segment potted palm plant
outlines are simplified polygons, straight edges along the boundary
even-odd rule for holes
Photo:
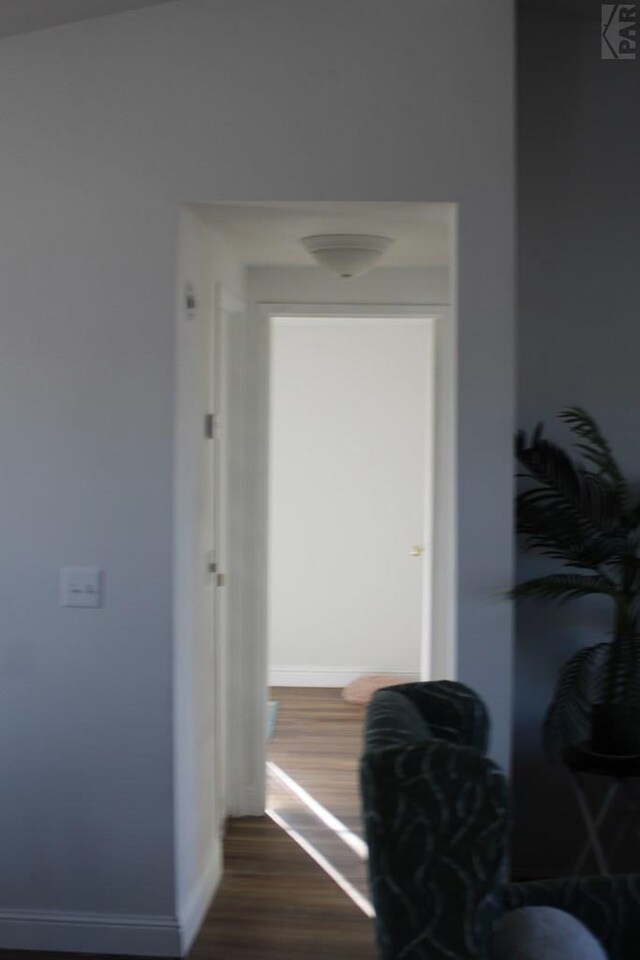
[[[538,423],[530,437],[523,430],[516,434],[515,449],[522,486],[516,500],[516,526],[523,545],[557,562],[558,569],[545,575],[527,579],[514,587],[511,596],[562,602],[598,594],[611,600],[611,637],[576,652],[561,669],[555,692],[544,721],[544,745],[550,757],[562,755],[571,744],[584,743],[594,752],[612,755],[640,754],[640,499],[633,493],[597,423],[583,408],[575,407],[564,409],[558,416],[573,432],[578,459],[544,436],[544,425]]]

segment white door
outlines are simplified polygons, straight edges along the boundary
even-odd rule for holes
[[[339,686],[360,673],[388,673],[418,678],[429,659],[427,625],[430,621],[430,531],[432,419],[432,323],[419,317],[289,317],[271,318],[271,344],[269,464],[269,647],[270,681],[275,684]]]

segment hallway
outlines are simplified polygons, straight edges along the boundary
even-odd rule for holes
[[[268,810],[289,829],[289,834],[268,816],[230,821],[226,842],[225,875],[216,898],[190,956],[194,960],[216,958],[252,960],[329,960],[373,960],[373,924],[363,911],[367,907],[366,872],[361,835],[357,773],[364,709],[343,702],[338,689],[274,688],[270,695],[281,704],[274,738],[269,746]],[[298,845],[290,834],[299,835],[312,856]],[[325,872],[327,862],[334,879]]]

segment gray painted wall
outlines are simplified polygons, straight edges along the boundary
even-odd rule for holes
[[[526,15],[519,19],[519,241],[518,424],[529,429],[537,420],[551,421],[560,408],[579,403],[595,414],[630,477],[640,481],[638,352],[640,348],[640,188],[640,127],[637,120],[640,89],[640,61],[606,62],[600,59],[599,11],[594,4],[595,20]],[[539,749],[540,724],[561,664],[577,647],[599,640],[610,627],[609,607],[592,601],[578,601],[556,609],[530,602],[518,604],[516,634],[514,760],[516,815],[514,867],[523,874],[566,873],[571,866],[584,834],[565,773],[548,768]],[[531,575],[541,561],[519,556],[518,576]],[[553,434],[565,436],[554,424]]]
[[[513,381],[513,30],[511,0],[404,0],[400,6],[381,0],[277,0],[187,0],[2,41],[0,60],[0,113],[3,141],[0,157],[0,434],[3,450],[0,609],[4,612],[0,708],[0,761],[8,786],[0,796],[0,893],[4,911],[23,911],[20,921],[0,919],[0,946],[70,946],[63,915],[80,915],[72,944],[79,950],[171,951],[176,904],[173,775],[174,753],[194,747],[172,739],[173,642],[171,600],[175,288],[178,204],[191,201],[286,199],[442,200],[459,203],[458,365],[459,371],[458,589],[459,673],[487,698],[495,719],[494,754],[507,760],[511,703],[511,624],[509,606],[495,597],[511,575],[511,457]],[[94,563],[106,570],[106,606],[98,612],[59,609],[56,594],[58,568],[65,563]],[[105,938],[115,915],[126,920],[117,943]]]

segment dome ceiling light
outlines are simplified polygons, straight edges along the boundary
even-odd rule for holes
[[[322,267],[343,278],[349,278],[360,275],[373,267],[394,241],[390,237],[375,235],[350,234],[324,234],[304,237],[300,241],[305,248]]]

